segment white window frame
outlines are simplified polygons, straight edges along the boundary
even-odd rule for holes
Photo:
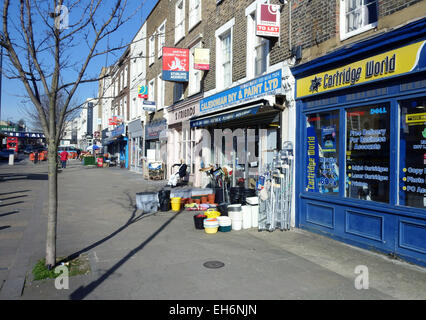
[[[197,25],[202,19],[202,0],[189,0],[189,12],[188,31],[189,31]]]
[[[185,37],[185,0],[178,0],[175,5],[175,44]],[[181,3],[182,5],[182,9],[178,8]],[[179,16],[178,12],[180,12]]]
[[[229,86],[232,84],[232,79],[233,57],[233,27],[235,24],[235,18],[233,18],[216,30],[215,34],[216,42],[216,64],[217,68],[216,73],[216,88],[218,91],[225,88],[224,75],[222,64],[223,64],[222,51],[222,40],[224,36],[230,33],[230,69],[231,73],[230,76],[231,78]]]
[[[126,65],[124,69],[124,78],[123,80],[124,84],[123,88],[126,88],[128,85],[128,80],[127,82],[128,76],[128,65]]]
[[[158,47],[157,49],[158,53],[158,57],[159,59],[162,55],[162,49],[165,45],[166,24],[166,20],[158,27],[157,31],[158,43]],[[163,29],[165,30],[160,30]]]
[[[248,78],[252,78],[260,76],[263,74],[267,73],[270,66],[270,40],[265,38],[256,36],[256,20],[257,2],[266,3],[266,0],[259,0],[261,1],[256,1],[246,8],[245,13],[247,20],[247,44],[246,63],[247,61],[246,70],[246,74]],[[266,44],[267,55],[266,56],[266,68],[264,72],[256,75],[256,66],[255,64],[257,55],[256,53],[256,49],[261,43]]]
[[[155,35],[152,35],[149,39],[149,66],[151,66],[155,61]]]
[[[372,23],[368,24],[362,21],[362,26],[352,31],[346,32],[347,20],[347,16],[346,7],[348,2],[353,0],[340,0],[340,40],[342,41],[354,36],[372,29],[378,26],[378,16],[376,21]],[[366,5],[362,4],[361,11],[361,18],[365,17],[366,12]],[[377,16],[378,14],[378,1],[376,0],[373,4],[377,6]],[[366,0],[358,0],[363,2]]]
[[[151,80],[150,80],[148,84],[148,101],[155,101],[155,78]]]
[[[157,93],[156,110],[158,111],[164,108],[165,92],[165,84],[163,80],[162,81],[162,76],[160,73],[157,77]]]
[[[202,43],[201,41],[197,42],[194,46],[190,48],[189,59],[189,76],[188,91],[188,95],[190,96],[200,92],[201,90],[201,80],[203,75],[203,71],[194,68],[194,64],[195,62],[194,58],[195,48],[202,48]]]

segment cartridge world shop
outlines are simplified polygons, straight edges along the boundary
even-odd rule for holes
[[[297,129],[297,149],[296,176],[296,226],[304,229],[323,234],[347,243],[397,256],[407,261],[426,266],[426,61],[425,20],[423,19],[386,34],[353,45],[350,49],[344,48],[291,69],[296,79]]]

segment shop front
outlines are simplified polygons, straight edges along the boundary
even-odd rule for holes
[[[195,117],[199,114],[199,106],[202,95],[196,95],[196,96],[188,98],[173,105],[168,108],[168,114],[167,147],[168,153],[167,163],[169,164],[168,169],[169,176],[177,171],[179,167],[177,166],[173,167],[174,164],[179,164],[183,161],[188,167],[187,171],[189,174],[189,182],[195,186],[199,186],[199,181],[196,181],[196,175],[194,175],[196,164],[194,157],[194,144],[196,137],[196,129],[190,127],[190,118]]]
[[[292,69],[297,82],[296,98],[297,102],[297,154],[296,177],[296,226],[305,229],[324,234],[351,244],[398,256],[418,264],[426,265],[426,49],[426,20],[422,19],[386,34],[355,44],[350,48],[345,48]]]
[[[282,74],[279,70],[208,97],[201,100],[199,110],[199,116],[191,119],[190,124],[191,128],[203,129],[200,135],[202,140],[196,139],[195,151],[197,156],[202,153],[201,160],[195,159],[202,169],[211,166],[224,168],[233,173],[230,177],[230,187],[239,186],[255,190],[259,176],[262,172],[273,159],[274,152],[280,149],[281,143],[281,110],[275,106],[277,101],[276,96],[282,94]],[[199,179],[203,186],[211,184],[211,178],[205,173],[195,169],[195,173],[200,175]]]
[[[128,123],[129,145],[129,166],[130,170],[139,173],[143,173],[143,155],[144,147],[143,149],[144,144],[143,137],[144,131],[142,123],[140,119],[138,119]]]
[[[111,156],[111,157],[120,167],[124,168],[128,168],[128,139],[125,133],[125,126],[126,125],[122,124],[113,129],[110,133],[109,137],[105,138],[103,144],[105,146],[107,146],[107,151]]]

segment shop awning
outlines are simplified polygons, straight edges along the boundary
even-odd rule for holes
[[[245,108],[241,108],[237,110],[226,112],[212,116],[208,116],[192,120],[190,123],[191,128],[196,127],[203,127],[212,125],[229,121],[235,120],[246,116],[253,115],[257,114],[260,108],[264,104],[259,104],[259,105],[247,107]]]

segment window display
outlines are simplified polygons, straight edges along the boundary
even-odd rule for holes
[[[400,102],[400,148],[399,189],[399,204],[413,207],[422,208],[426,208],[426,185],[425,181],[426,177],[425,171],[426,165],[426,98],[419,98]]]
[[[311,192],[316,192],[332,194],[338,194],[339,190],[339,164],[338,160],[339,142],[339,111],[332,111],[308,115],[307,134],[307,148],[306,185],[306,191]]]
[[[352,198],[389,203],[390,161],[390,111],[389,104],[382,104],[355,108],[347,109],[346,139],[347,143],[346,160],[346,196]]]

